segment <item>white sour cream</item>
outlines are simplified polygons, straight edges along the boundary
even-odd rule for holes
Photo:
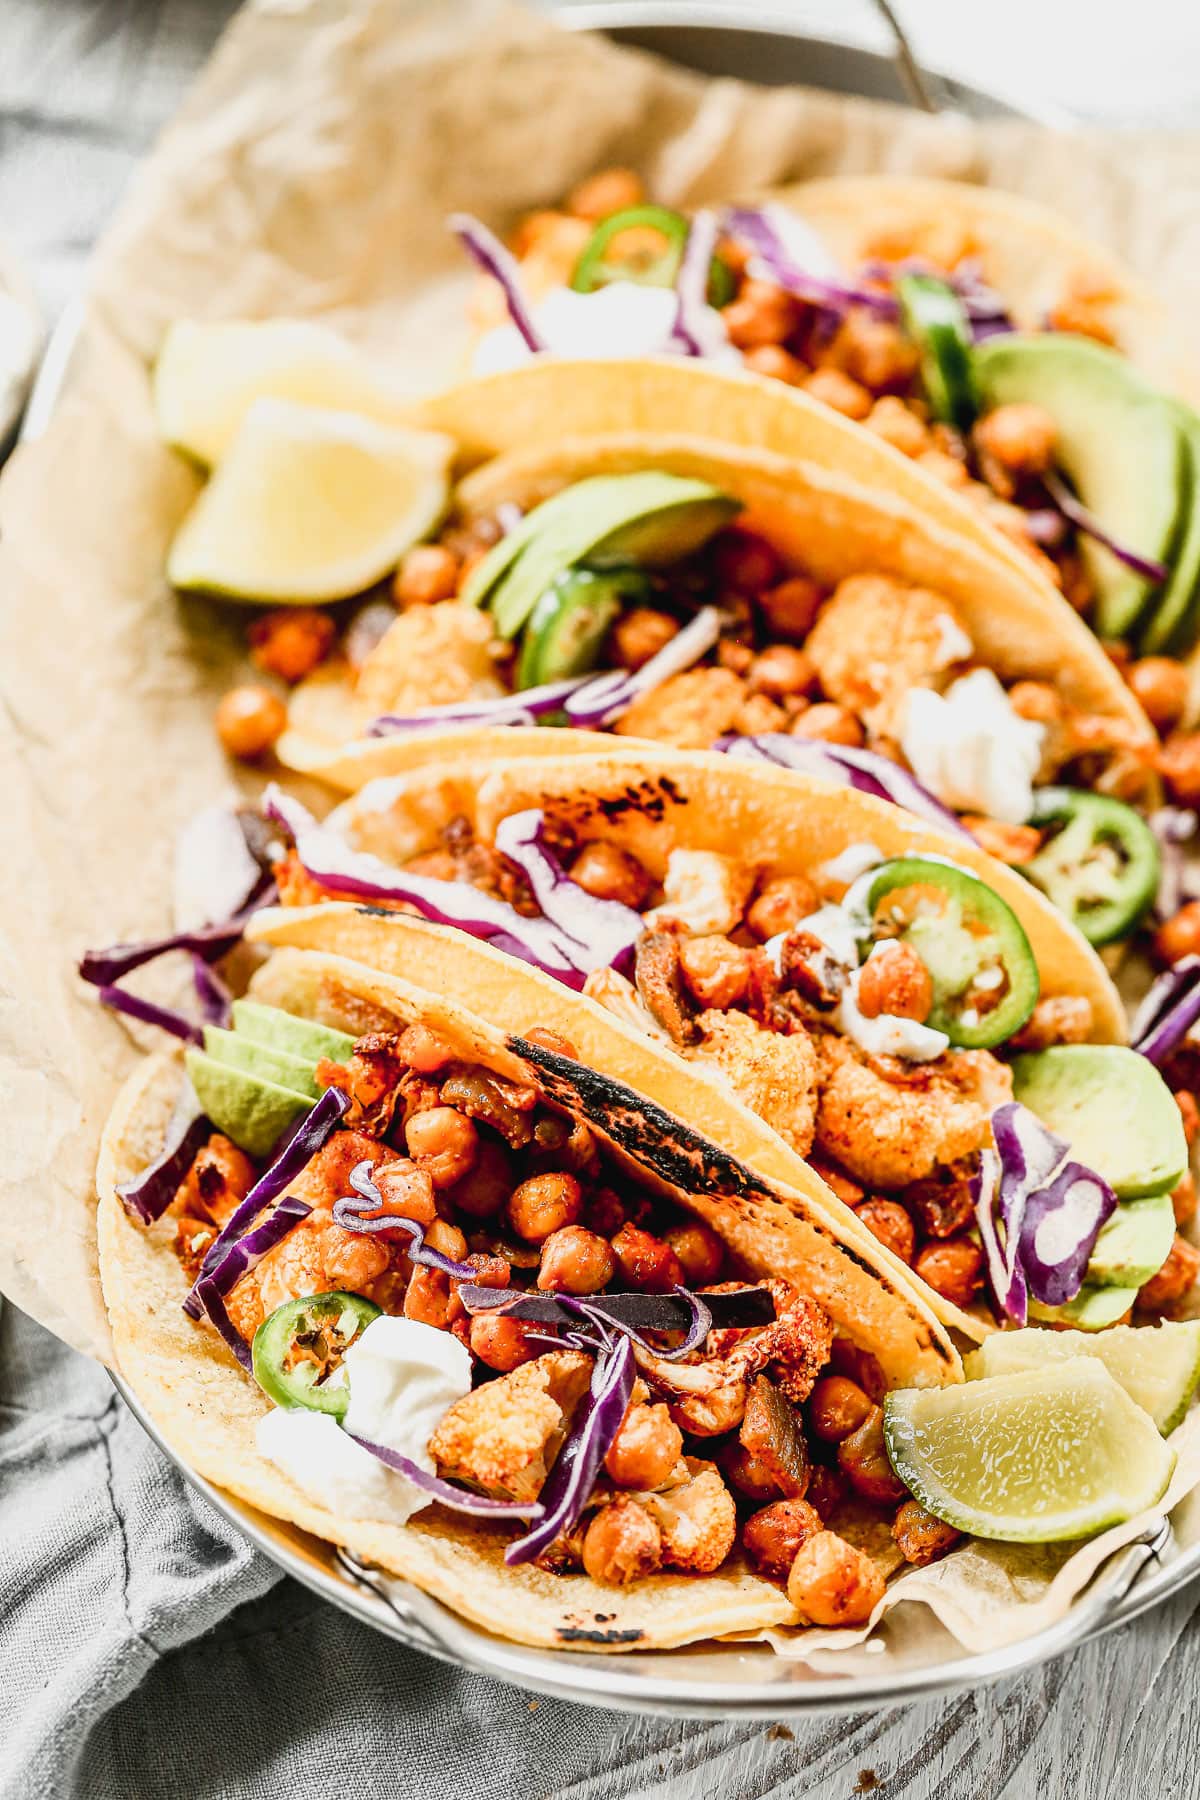
[[[382,1316],[372,1321],[346,1353],[343,1364],[350,1384],[350,1401],[342,1428],[331,1416],[302,1409],[273,1408],[258,1424],[257,1447],[317,1503],[342,1517],[380,1519],[402,1523],[430,1502],[429,1497],[356,1443],[356,1436],[392,1449],[431,1473],[436,1469],[427,1447],[432,1432],[450,1406],[471,1390],[471,1365],[468,1350],[454,1335],[407,1319]]]
[[[943,696],[926,689],[915,689],[909,694],[900,743],[917,779],[945,804],[956,809],[977,811],[1005,823],[1021,823],[1028,817],[1033,805],[1033,783],[1041,761],[1044,726],[1016,715],[1000,682],[990,670],[980,668],[954,682]]]
[[[833,883],[852,884],[861,876],[885,860],[883,853],[874,843],[863,842],[850,845],[840,853],[817,867],[815,872],[819,879]]]
[[[891,1055],[908,1061],[923,1062],[935,1060],[948,1049],[950,1040],[946,1034],[914,1020],[886,1014],[869,1019],[859,1009],[857,998],[862,969],[855,969],[842,995],[835,1018],[839,1029],[868,1055]],[[875,946],[867,960],[871,962],[892,953],[898,947],[895,940],[885,940]]]
[[[567,358],[610,359],[679,352],[679,345],[671,339],[678,306],[675,290],[617,280],[584,295],[569,288],[555,288],[530,309],[537,330],[551,355]],[[474,374],[485,374],[521,366],[532,354],[515,326],[509,322],[486,333],[477,344],[471,361]],[[730,344],[720,314],[707,306],[696,322],[706,359],[740,365],[741,354]]]

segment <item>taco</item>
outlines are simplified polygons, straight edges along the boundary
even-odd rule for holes
[[[336,907],[309,921],[306,949],[279,949],[258,971],[206,1063],[189,1055],[194,1091],[177,1054],[151,1056],[126,1085],[106,1129],[98,1172],[100,1269],[119,1369],[167,1441],[202,1475],[249,1503],[403,1576],[481,1626],[522,1642],[592,1650],[664,1647],[797,1621],[865,1622],[902,1554],[885,1527],[905,1493],[883,1453],[879,1403],[887,1387],[961,1382],[959,1355],[909,1283],[893,1278],[886,1258],[843,1243],[824,1213],[821,1183],[804,1170],[801,1193],[764,1179],[718,1141],[724,1126],[746,1136],[736,1103],[714,1090],[711,1136],[697,1130],[707,1084],[574,995],[544,1016],[538,985],[514,969],[499,1028],[457,1000],[471,973],[444,957],[440,994],[335,952],[344,935]],[[957,1534],[919,1512],[909,1519],[922,1553],[949,1548]],[[657,1060],[654,1082],[681,1109],[674,1114],[623,1079]],[[819,1537],[811,1576],[784,1586],[802,1541]],[[560,1023],[614,1057],[608,1068],[583,1062]],[[274,1148],[263,1150],[265,1121],[289,1119]],[[810,1418],[826,1421],[812,1457],[804,1434]],[[882,1563],[858,1546],[883,1536],[890,1554]]]

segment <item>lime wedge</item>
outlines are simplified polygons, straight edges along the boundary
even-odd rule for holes
[[[1200,1382],[1200,1320],[1180,1322],[1163,1322],[1154,1327],[1116,1326],[1094,1336],[1080,1331],[1019,1330],[994,1333],[964,1360],[969,1379],[987,1378],[1033,1369],[1043,1369],[1084,1355],[1101,1362],[1134,1402],[1149,1414],[1164,1437],[1180,1423]]]
[[[405,551],[431,531],[445,509],[453,441],[444,436],[383,426],[362,417],[266,398],[253,404],[228,452],[177,533],[168,558],[168,577],[176,587],[204,590],[247,601],[330,601],[357,593],[393,569]]]
[[[167,442],[208,466],[225,454],[252,403],[270,397],[352,413],[390,425],[404,422],[404,400],[384,372],[374,367],[342,338],[318,324],[300,320],[200,322],[183,320],[172,325],[166,333],[154,371],[154,400],[160,433]]]
[[[889,1457],[899,1477],[928,1511],[975,1537],[1013,1542],[1044,1542],[1087,1538],[1153,1505],[1164,1493],[1175,1465],[1175,1454],[1163,1441],[1153,1423],[1098,1360],[1078,1356],[1051,1365],[941,1389],[898,1390],[885,1398],[884,1428]]]

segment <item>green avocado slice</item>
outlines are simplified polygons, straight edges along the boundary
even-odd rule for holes
[[[1178,409],[1140,377],[1125,357],[1083,336],[1047,332],[1034,335],[1002,334],[985,341],[973,352],[973,368],[983,410],[1018,401],[1036,404],[1052,415],[1058,427],[1056,462],[1073,483],[1081,502],[1116,541],[1149,559],[1170,564],[1186,513],[1187,445]],[[1136,625],[1148,606],[1156,584],[1122,564],[1104,547],[1081,536],[1080,549],[1097,594],[1093,624],[1101,637],[1123,637]]]
[[[1168,1194],[1183,1177],[1189,1162],[1180,1110],[1162,1077],[1150,1062],[1126,1047],[1107,1045],[1072,1045],[1019,1055],[1012,1062],[1015,1098],[1037,1115],[1049,1129],[1069,1142],[1073,1156],[1107,1181],[1121,1201]]]
[[[312,1108],[311,1098],[218,1060],[196,1048],[185,1053],[186,1067],[201,1106],[217,1129],[257,1160],[267,1157],[284,1131]]]
[[[1047,1307],[1031,1301],[1029,1305],[1030,1318],[1043,1323],[1069,1324],[1085,1331],[1100,1331],[1116,1324],[1134,1306],[1138,1289],[1130,1287],[1084,1285],[1074,1299],[1058,1307]]]
[[[1099,1232],[1086,1272],[1088,1284],[1100,1287],[1140,1287],[1158,1273],[1170,1252],[1175,1237],[1175,1218],[1170,1192],[1121,1203]]]
[[[1166,651],[1181,655],[1191,650],[1200,635],[1200,415],[1181,405],[1178,410],[1185,443],[1187,509],[1170,576],[1144,627],[1139,648],[1142,655],[1157,654]]]
[[[234,1030],[238,1036],[263,1047],[315,1065],[319,1060],[345,1061],[352,1053],[355,1039],[347,1034],[249,999],[234,1000],[232,1009]]]
[[[233,1031],[206,1025],[204,1029],[204,1050],[211,1060],[261,1080],[265,1080],[315,1101],[321,1092],[315,1078],[315,1062],[255,1043]]]

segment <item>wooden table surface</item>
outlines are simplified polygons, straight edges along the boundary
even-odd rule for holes
[[[872,1791],[887,1800],[998,1800],[1001,1795],[1023,1800],[1154,1800],[1200,1796],[1200,1634],[1192,1625],[1200,1594],[1199,1584],[1130,1626],[1021,1679],[908,1708],[822,1719],[788,1728],[757,1723],[620,1726],[613,1764],[642,1759],[638,1793],[659,1800],[766,1800],[767,1795],[836,1800]],[[0,0],[0,238],[25,256],[50,319],[76,291],[90,246],[107,219],[134,162],[170,113],[233,7],[230,0]],[[1169,0],[1171,16],[1196,15],[1177,0]],[[1195,98],[1196,65],[1183,77]]]

